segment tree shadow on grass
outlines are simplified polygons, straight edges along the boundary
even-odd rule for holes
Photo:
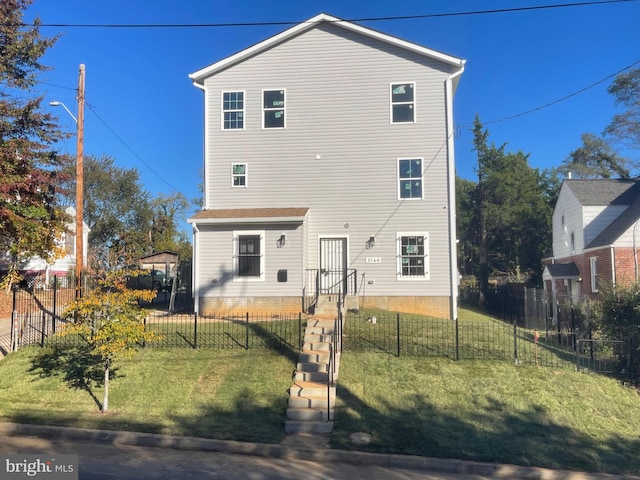
[[[71,388],[85,391],[93,400],[100,411],[103,405],[93,392],[92,385],[101,386],[104,382],[104,365],[100,357],[92,353],[88,344],[71,347],[54,347],[42,349],[32,360],[29,372],[41,378],[60,377]],[[110,379],[117,378],[117,368],[112,368],[110,372]]]
[[[425,394],[406,393],[402,400],[392,404],[375,398],[376,392],[358,393],[343,383],[338,384],[337,394],[339,401],[331,441],[333,447],[341,449],[355,449],[373,452],[416,455],[430,457],[451,458],[561,469],[596,472],[640,474],[640,460],[636,453],[640,448],[640,439],[615,434],[603,439],[557,422],[545,406],[537,404],[526,405],[517,409],[493,396],[488,395],[474,399],[465,412],[434,405]],[[355,446],[349,442],[349,434],[360,431],[370,433],[373,439],[369,445]]]

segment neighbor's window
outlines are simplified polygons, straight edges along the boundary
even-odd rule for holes
[[[244,129],[244,92],[240,91],[236,92],[222,92],[222,115],[223,113],[222,125],[224,130],[239,129]]]
[[[590,260],[590,266],[591,286],[591,290],[594,294],[598,292],[597,279],[597,257],[591,257]]]
[[[428,244],[428,234],[424,233],[417,233],[415,234],[398,234],[397,242],[398,252],[398,278],[403,279],[408,279],[412,278],[421,279],[429,279]]]
[[[247,232],[242,234],[236,235],[236,245],[235,272],[237,277],[249,279],[264,279],[264,232]]]
[[[232,164],[232,187],[247,187],[247,164],[241,164]]]
[[[391,123],[410,123],[415,122],[415,83],[395,83],[391,85]]]
[[[399,199],[423,199],[422,161],[421,157],[416,159],[398,159],[398,195]]]
[[[285,90],[265,90],[263,93],[263,128],[285,128]]]
[[[575,240],[575,233],[572,231],[570,234],[570,245],[571,251],[575,251],[576,247]]]

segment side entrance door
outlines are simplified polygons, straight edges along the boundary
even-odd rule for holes
[[[342,292],[346,292],[347,268],[347,238],[320,238],[320,294],[336,294]]]

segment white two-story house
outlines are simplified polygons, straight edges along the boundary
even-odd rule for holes
[[[196,309],[199,313],[236,311],[287,312],[313,309],[325,297],[342,293],[360,308],[377,307],[395,311],[416,312],[455,319],[457,292],[453,97],[466,61],[323,13],[287,30],[189,75],[195,85],[204,92],[205,133],[204,154],[204,208],[189,219],[194,231],[194,292]]]

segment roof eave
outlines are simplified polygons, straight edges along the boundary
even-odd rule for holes
[[[191,224],[204,225],[218,225],[241,224],[258,224],[256,223],[269,224],[274,223],[283,224],[287,223],[294,224],[299,224],[304,222],[306,217],[304,216],[287,216],[285,217],[243,217],[221,218],[202,218],[204,219],[191,218],[186,221]]]
[[[197,71],[188,76],[196,86],[200,88],[204,87],[204,80],[215,73],[277,44],[300,33],[315,27],[318,23],[329,22],[337,24],[344,28],[358,33],[405,49],[440,61],[454,67],[459,74],[464,70],[465,60],[395,37],[362,26],[327,14],[321,13],[280,33]]]

